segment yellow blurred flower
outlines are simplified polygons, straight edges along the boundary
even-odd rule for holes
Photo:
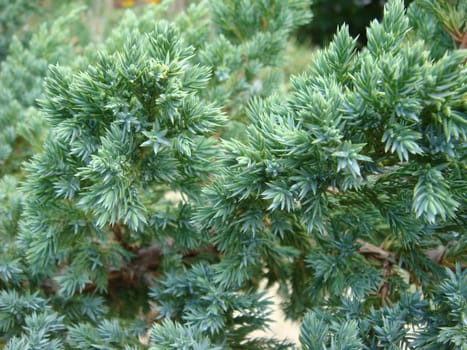
[[[133,0],[122,0],[121,3],[121,7],[130,8],[128,7],[133,7],[135,5],[135,1]]]

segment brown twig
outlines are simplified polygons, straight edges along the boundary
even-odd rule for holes
[[[467,49],[467,31],[464,33],[463,34],[461,38],[460,37],[460,42],[459,49]]]
[[[364,255],[370,255],[379,260],[380,260],[391,263],[396,265],[397,261],[395,253],[385,250],[382,248],[369,243],[362,240],[357,240],[357,241],[361,246],[359,250],[360,253]]]
[[[117,242],[126,250],[132,252],[134,252],[138,249],[131,245],[126,242],[125,235],[125,229],[121,224],[117,223],[113,225],[112,224],[111,229]]]

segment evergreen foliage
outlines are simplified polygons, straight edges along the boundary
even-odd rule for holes
[[[205,189],[207,204],[197,211],[196,219],[205,229],[216,233],[212,240],[224,255],[218,266],[218,279],[228,286],[243,285],[265,272],[265,277],[282,282],[288,317],[301,317],[308,307],[314,309],[324,305],[322,312],[304,319],[304,342],[309,349],[339,348],[351,343],[372,348],[401,348],[422,343],[422,348],[444,346],[448,348],[465,343],[465,332],[460,342],[455,331],[449,339],[435,336],[438,327],[426,322],[426,316],[437,306],[426,306],[424,318],[413,320],[407,311],[423,304],[414,295],[413,288],[423,291],[423,300],[433,300],[448,276],[442,266],[465,265],[465,151],[466,89],[465,50],[450,50],[437,61],[428,52],[431,42],[415,39],[401,1],[388,2],[383,21],[372,23],[368,30],[368,47],[360,52],[355,51],[355,40],[350,37],[346,27],[341,28],[328,48],[316,54],[308,72],[294,79],[290,97],[274,96],[250,104],[247,142],[227,141],[222,161],[224,173]],[[333,316],[339,310],[344,320],[362,319],[359,323],[336,322]],[[311,342],[326,329],[323,341]],[[418,342],[428,333],[433,335],[426,343]],[[464,329],[464,316],[457,318],[459,327]],[[353,339],[354,330],[359,328],[361,339]],[[460,296],[465,311],[465,292],[460,292]]]
[[[415,3],[407,10],[413,27],[416,31],[416,35],[431,43],[430,48],[431,53],[435,58],[439,58],[454,46],[464,50],[467,46],[467,34],[466,36],[467,23],[465,16],[467,9],[467,2],[462,0],[450,3],[445,1],[441,1],[437,2],[429,0],[422,0]]]
[[[0,236],[3,243],[0,258],[0,340],[8,350],[41,349],[296,349],[295,345],[280,340],[252,336],[253,331],[268,329],[271,304],[259,289],[260,280],[279,284],[286,316],[301,321],[301,349],[466,349],[467,280],[466,199],[466,51],[463,47],[465,2],[418,0],[407,11],[401,0],[388,1],[382,21],[373,21],[367,30],[368,46],[359,51],[346,26],[341,27],[328,47],[315,53],[307,71],[293,79],[287,92],[280,74],[288,35],[310,18],[307,1],[299,0],[201,1],[173,19],[166,4],[150,7],[140,17],[128,11],[97,52],[90,47],[77,62],[62,30],[69,19],[41,27],[27,47],[15,40],[0,72],[0,113],[3,160],[0,184]]]
[[[70,65],[73,60],[73,49],[69,41],[70,34],[69,27],[71,22],[76,21],[76,12],[65,17],[60,18],[52,24],[46,23],[42,24],[32,36],[28,43],[22,44],[16,36],[12,41],[9,54],[0,67],[0,134],[0,176],[18,172],[21,162],[30,156],[32,152],[40,150],[47,127],[44,119],[40,114],[36,100],[43,94],[43,80],[51,63],[55,64]]]
[[[26,22],[31,15],[38,10],[37,3],[33,1],[23,0],[9,1],[11,0],[0,0],[0,62],[4,60],[8,53],[9,47],[12,41],[13,37]]]

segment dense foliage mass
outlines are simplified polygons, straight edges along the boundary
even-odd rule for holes
[[[36,3],[26,0],[18,0],[13,2],[9,0],[0,0],[0,61],[4,60],[8,53],[9,47],[15,34],[21,33],[20,28],[25,25],[28,19],[33,13],[37,11],[38,7]]]
[[[1,65],[0,145],[0,236],[2,240],[0,263],[0,337],[5,349],[293,349],[298,346],[279,339],[253,337],[253,331],[268,328],[271,302],[259,290],[260,280],[278,284],[286,317],[301,321],[300,349],[467,349],[466,196],[466,107],[467,103],[466,2],[417,0],[406,10],[401,0],[388,1],[382,21],[373,21],[367,31],[368,45],[359,51],[346,26],[341,27],[328,47],[315,53],[308,69],[287,84],[282,73],[288,36],[311,18],[306,0],[211,0],[192,5],[186,12],[172,18],[167,3],[147,8],[140,16],[128,11],[97,50],[91,45],[78,60],[63,31],[69,19],[43,26],[26,46],[14,40],[7,59]]]

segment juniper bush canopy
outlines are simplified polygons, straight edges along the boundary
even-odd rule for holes
[[[17,132],[17,125],[35,119],[42,131],[22,144],[13,136],[3,149],[4,161],[19,164],[6,168],[0,183],[0,234],[4,242],[0,264],[0,335],[6,349],[307,349],[467,349],[466,204],[466,39],[465,2],[418,0],[405,9],[402,0],[388,1],[382,21],[373,21],[367,29],[367,46],[360,49],[343,24],[328,47],[315,52],[306,71],[286,82],[281,72],[285,64],[294,64],[284,56],[288,38],[295,29],[310,19],[307,0],[214,1],[198,2],[173,19],[166,4],[146,8],[145,14],[126,13],[98,50],[86,49],[77,64],[58,63],[62,54],[44,57],[24,49],[1,65],[0,84],[5,84],[21,55],[32,55],[31,60],[50,64],[43,84],[27,104],[17,96],[16,113],[1,110],[0,120]],[[300,344],[252,335],[253,331],[268,329],[271,303],[259,289],[259,281],[278,285],[285,316],[301,322]],[[30,73],[40,82],[46,71]],[[23,112],[32,106],[36,119]]]

